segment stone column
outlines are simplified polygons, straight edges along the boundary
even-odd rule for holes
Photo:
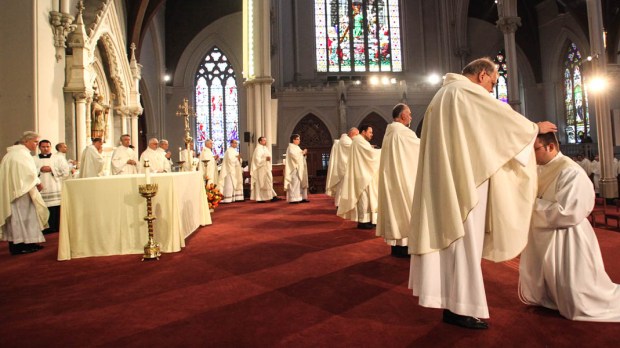
[[[271,86],[274,80],[271,75],[270,6],[271,1],[244,0],[243,8],[244,14],[244,76],[246,80],[244,85],[247,91],[247,129],[252,135],[248,150],[250,157],[256,145],[255,142],[260,135],[267,137],[268,148],[277,141],[272,133],[271,100]]]
[[[598,141],[598,148],[601,167],[600,194],[606,198],[613,198],[618,196],[618,187],[616,175],[613,171],[613,162],[614,154],[611,131],[611,117],[607,91],[604,90],[596,92],[591,92],[588,98],[590,102],[594,101]],[[591,72],[587,77],[591,82],[593,78],[607,78],[607,72],[606,58],[603,35],[603,24],[601,2],[598,0],[587,0],[587,6],[588,22],[590,41],[591,45],[590,50],[593,58],[591,64],[592,68]]]
[[[90,144],[86,141],[88,140],[90,134],[87,134],[86,125],[86,105],[88,97],[87,93],[74,93],[73,97],[75,101],[76,123],[76,133],[77,160],[81,160],[81,155],[85,147]]]
[[[91,137],[92,135],[91,127],[92,117],[91,109],[92,101],[93,101],[92,97],[90,97],[86,99],[86,118],[85,116],[86,124],[86,133],[87,137]],[[104,140],[106,139],[101,139]]]
[[[521,105],[518,80],[518,73],[516,49],[515,38],[515,34],[517,27],[521,25],[521,17],[511,16],[509,17],[501,17],[497,22],[498,28],[502,31],[504,38],[504,46],[508,71],[508,97],[509,103],[514,110],[521,113]]]
[[[138,152],[138,123],[138,119],[139,113],[134,112],[132,113],[131,114],[131,143],[134,147],[136,152]]]

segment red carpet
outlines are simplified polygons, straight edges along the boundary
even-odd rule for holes
[[[0,243],[0,347],[46,346],[56,347],[165,345],[172,346],[245,347],[410,347],[575,347],[579,346],[616,347],[620,341],[620,324],[575,322],[564,319],[557,312],[523,305],[517,297],[518,265],[516,261],[497,264],[484,261],[485,282],[491,316],[489,331],[471,331],[441,323],[441,311],[420,307],[407,288],[409,260],[389,257],[389,249],[373,232],[354,229],[357,224],[337,218],[331,199],[323,195],[313,195],[310,203],[293,205],[283,202],[260,204],[248,202],[220,206],[213,216],[214,224],[196,231],[187,241],[187,247],[180,253],[164,254],[160,261],[140,262],[140,255],[88,258],[56,262],[57,234],[48,235],[43,251],[28,255],[10,256],[6,243]],[[620,282],[620,233],[599,229],[597,233],[608,272],[616,283]]]

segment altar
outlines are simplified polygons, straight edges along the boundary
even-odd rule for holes
[[[147,222],[143,219],[146,215],[146,200],[138,193],[138,184],[145,184],[145,176],[141,174],[69,180],[63,183],[58,254],[58,261],[84,257],[132,254],[142,254],[148,239]],[[154,222],[155,241],[161,244],[162,253],[179,252],[185,245],[185,239],[199,227],[212,224],[203,179],[200,172],[157,173],[151,175],[151,182],[158,185],[158,192],[152,201],[154,214],[157,218]]]

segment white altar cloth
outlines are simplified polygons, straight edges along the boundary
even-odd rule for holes
[[[138,192],[138,184],[145,184],[145,176],[141,174],[68,180],[63,185],[61,204],[61,213],[59,237],[58,260],[66,260],[83,257],[132,254],[142,254],[148,239],[148,226],[144,218],[147,214],[146,201]],[[179,252],[185,245],[185,239],[200,226],[212,224],[203,179],[200,172],[151,174],[151,183],[158,184],[158,191],[152,202],[153,212],[156,217],[154,221],[154,240],[161,244],[161,252]]]

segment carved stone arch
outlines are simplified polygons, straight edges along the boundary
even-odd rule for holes
[[[373,145],[380,148],[382,145],[382,143],[388,123],[382,116],[375,112],[371,112],[362,120],[358,126],[358,128],[363,125],[371,125],[373,132],[373,137],[370,142]]]
[[[99,50],[101,54],[107,61],[109,73],[108,78],[112,81],[117,93],[117,99],[119,106],[127,106],[130,87],[128,83],[124,80],[129,78],[130,74],[127,70],[126,74],[121,74],[121,66],[119,54],[115,48],[115,46],[112,37],[106,34],[102,34],[96,46]]]
[[[309,113],[300,120],[294,128],[293,134],[299,134],[301,139],[300,147],[308,149],[307,160],[308,170],[308,174],[310,178],[310,192],[324,192],[326,171],[333,139],[326,125],[314,114]]]

